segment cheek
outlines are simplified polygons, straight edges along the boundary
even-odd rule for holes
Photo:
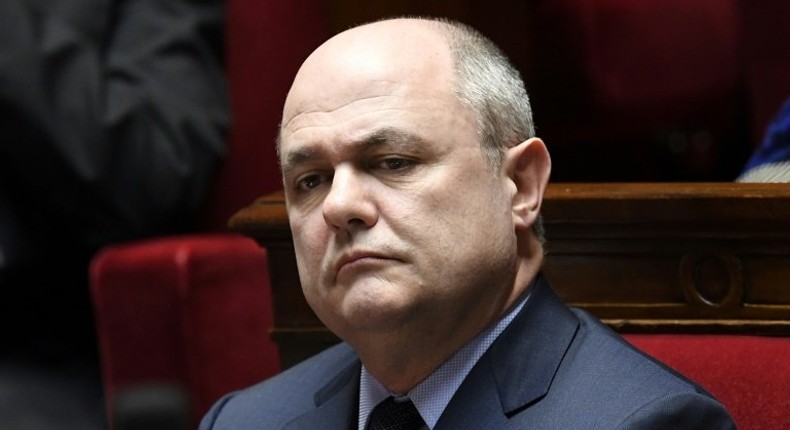
[[[321,213],[317,211],[313,211],[303,216],[294,216],[289,214],[291,230],[295,248],[297,248],[297,252],[301,252],[306,254],[315,252],[316,246],[324,242],[328,234],[328,230]]]
[[[308,245],[307,247],[297,248],[296,255],[297,266],[302,292],[309,306],[319,315],[324,313],[320,309],[325,303],[328,291],[322,287],[321,276],[321,260],[320,253],[314,248]]]
[[[478,184],[468,183],[459,185],[453,191],[444,192],[441,196],[428,201],[426,212],[441,231],[452,230],[455,234],[464,233],[455,239],[462,240],[470,235],[485,234],[495,224],[501,223],[506,218],[501,215],[508,213],[506,206],[500,196],[492,193],[490,189],[483,188]]]
[[[300,278],[303,284],[312,283],[312,278],[318,275],[322,259],[325,252],[325,248],[328,241],[326,236],[326,232],[322,232],[315,223],[305,219],[301,219],[291,223],[291,229],[293,236],[294,249]]]
[[[468,182],[459,186],[456,191],[442,193],[440,197],[426,201],[426,220],[431,224],[422,230],[427,234],[422,245],[434,250],[439,257],[457,259],[461,262],[473,262],[480,257],[481,252],[494,253],[500,246],[509,246],[510,237],[515,233],[509,204],[506,197],[500,193],[492,192],[491,188],[479,183]]]

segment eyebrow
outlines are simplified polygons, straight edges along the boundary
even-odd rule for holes
[[[355,153],[362,153],[383,147],[389,147],[402,152],[415,152],[424,147],[425,143],[423,139],[415,134],[398,129],[386,127],[376,130],[356,141],[349,143]],[[315,159],[319,158],[321,151],[314,147],[309,146],[286,153],[282,164],[282,170],[284,177],[297,166]]]

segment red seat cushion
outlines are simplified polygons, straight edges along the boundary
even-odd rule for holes
[[[770,337],[735,335],[674,335],[632,334],[625,337],[629,342],[700,384],[723,403],[729,410],[740,429],[773,429],[786,428],[790,422],[790,337]]]

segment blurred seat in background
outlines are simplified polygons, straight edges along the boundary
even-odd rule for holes
[[[630,0],[544,0],[533,3],[534,49],[526,58],[527,84],[536,107],[536,124],[551,148],[554,161],[553,179],[561,181],[674,181],[732,179],[733,159],[748,153],[748,102],[743,77],[741,11],[737,0],[668,0],[656,2],[637,2]]]
[[[182,388],[189,398],[193,425],[220,395],[262,379],[280,370],[276,350],[267,336],[271,322],[266,255],[253,241],[228,232],[225,226],[231,214],[257,197],[282,187],[274,145],[283,103],[293,76],[304,58],[326,35],[322,2],[315,0],[288,2],[262,2],[255,0],[227,0],[227,66],[233,119],[227,155],[206,208],[202,228],[208,233],[158,239],[115,246],[103,250],[92,262],[91,286],[98,327],[107,408],[111,416],[117,400],[125,391],[138,389],[141,384],[162,383]]]

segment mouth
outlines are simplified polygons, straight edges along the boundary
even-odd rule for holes
[[[334,269],[335,279],[336,279],[347,273],[357,270],[367,268],[371,268],[386,262],[395,260],[395,258],[374,252],[364,251],[355,251],[343,255],[338,259]]]

